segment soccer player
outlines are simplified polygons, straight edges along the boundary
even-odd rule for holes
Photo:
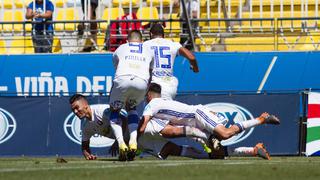
[[[86,123],[82,130],[82,153],[86,160],[95,160],[97,157],[91,153],[89,145],[90,143],[90,139],[93,135],[98,134],[110,138],[115,139],[118,143],[120,148],[126,145],[123,136],[123,131],[121,126],[122,120],[126,118],[126,112],[123,110],[121,110],[121,116],[117,119],[109,120],[110,108],[106,105],[100,105],[90,106],[85,96],[78,94],[74,94],[69,100],[70,105],[72,110],[76,115],[79,118],[86,121]],[[120,153],[119,156],[119,160],[123,161],[126,160],[126,154]]]
[[[196,106],[184,104],[177,101],[170,100],[166,100],[161,98],[161,86],[155,83],[151,83],[148,90],[147,95],[147,101],[148,103],[144,110],[142,120],[139,125],[138,130],[139,134],[143,134],[146,128],[149,121],[153,118],[163,120],[160,122],[156,122],[163,127],[161,132],[166,128],[164,128],[168,123],[176,125],[189,126],[195,127],[201,130],[210,134],[214,134],[215,137],[220,140],[224,140],[229,138],[247,129],[263,124],[273,124],[277,125],[280,124],[280,120],[276,117],[267,113],[262,113],[258,118],[242,122],[236,123],[228,128],[224,126],[227,122],[227,119],[220,113],[210,111],[209,109],[202,105],[196,105]],[[184,130],[180,128],[174,133],[181,135]],[[193,131],[190,133],[195,133],[198,131]]]
[[[196,74],[199,70],[195,56],[187,49],[181,46],[181,44],[176,42],[172,42],[171,40],[164,39],[164,30],[161,24],[156,23],[152,26],[150,30],[150,36],[151,40],[145,41],[144,44],[146,47],[154,53],[154,64],[152,74],[152,82],[156,83],[162,86],[162,90],[161,97],[167,99],[172,99],[176,96],[178,84],[177,78],[173,76],[173,71],[174,61],[177,55],[181,55],[188,59],[192,69]]]
[[[113,55],[113,61],[115,69],[115,76],[114,78],[110,96],[110,104],[112,112],[110,116],[110,120],[113,121],[113,119],[118,119],[120,109],[125,108],[128,113],[128,125],[130,136],[129,147],[120,148],[120,150],[128,154],[129,161],[133,159],[137,148],[137,128],[139,119],[140,119],[136,110],[136,106],[144,100],[145,95],[150,77],[152,67],[153,59],[153,55],[143,46],[142,41],[142,36],[141,32],[137,30],[134,30],[128,33],[128,43],[120,45]]]

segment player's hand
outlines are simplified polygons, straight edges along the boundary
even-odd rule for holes
[[[113,155],[111,156],[113,157],[117,156],[119,153],[119,148],[118,143],[119,142],[115,141],[109,150],[109,154]]]
[[[190,68],[193,72],[198,73],[199,71],[199,70],[198,66],[192,66],[191,64]]]
[[[83,154],[86,160],[96,160],[97,158],[97,156],[91,154],[85,151],[84,153],[83,151]]]
[[[85,157],[87,161],[88,160],[96,160],[97,158],[97,156],[90,154],[90,155]]]

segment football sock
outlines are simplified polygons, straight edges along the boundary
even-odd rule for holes
[[[246,156],[250,156],[254,155],[254,148],[252,147],[237,147],[239,148],[235,148],[232,153],[232,155],[236,155],[241,156],[245,155]]]
[[[197,137],[202,139],[206,141],[209,139],[210,136],[211,135],[202,131],[197,128],[188,126],[185,126],[184,128],[184,132],[187,137]]]
[[[119,145],[122,144],[124,144],[125,143],[123,137],[122,127],[119,125],[115,123],[111,122],[110,124],[113,131],[116,139]]]

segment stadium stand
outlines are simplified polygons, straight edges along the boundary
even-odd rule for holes
[[[203,52],[210,51],[296,51],[318,50],[319,42],[319,35],[318,30],[320,21],[318,17],[319,1],[315,0],[275,0],[271,1],[255,0],[199,0],[199,7],[198,18],[190,20],[199,22],[199,31],[195,36],[195,40],[196,50]],[[105,34],[108,34],[108,25],[113,21],[125,14],[132,13],[136,13],[138,18],[146,20],[141,24],[145,26],[152,20],[166,21],[165,26],[165,37],[174,41],[179,42],[181,37],[188,36],[181,28],[180,16],[182,7],[169,0],[114,0],[108,5],[101,3],[97,10],[98,32],[98,40],[97,44],[101,50],[104,46]],[[55,4],[54,21],[59,21],[59,23],[55,23],[55,34],[59,47],[54,53],[68,52],[63,50],[67,48],[65,41],[74,42],[72,46],[78,46],[77,26],[83,17],[80,0],[51,0]],[[13,36],[26,36],[30,35],[31,29],[31,24],[26,21],[24,15],[27,5],[33,0],[0,0],[0,29],[2,41],[1,46],[7,45],[11,45],[11,41],[2,37]],[[12,51],[11,48],[2,48],[1,53]],[[143,31],[145,37],[148,38],[148,30],[146,27]],[[31,51],[18,51],[25,53]],[[75,48],[71,51],[76,52]]]
[[[31,37],[17,36],[19,37],[13,37],[9,46],[7,46],[7,54],[33,54],[34,52],[33,43]]]

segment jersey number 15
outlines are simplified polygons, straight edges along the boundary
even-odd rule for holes
[[[152,46],[151,49],[154,50],[155,60],[156,69],[157,68],[171,68],[171,56],[170,54],[166,54],[163,52],[167,50],[170,51],[170,47],[164,46]],[[165,60],[162,60],[160,63],[160,58]]]

